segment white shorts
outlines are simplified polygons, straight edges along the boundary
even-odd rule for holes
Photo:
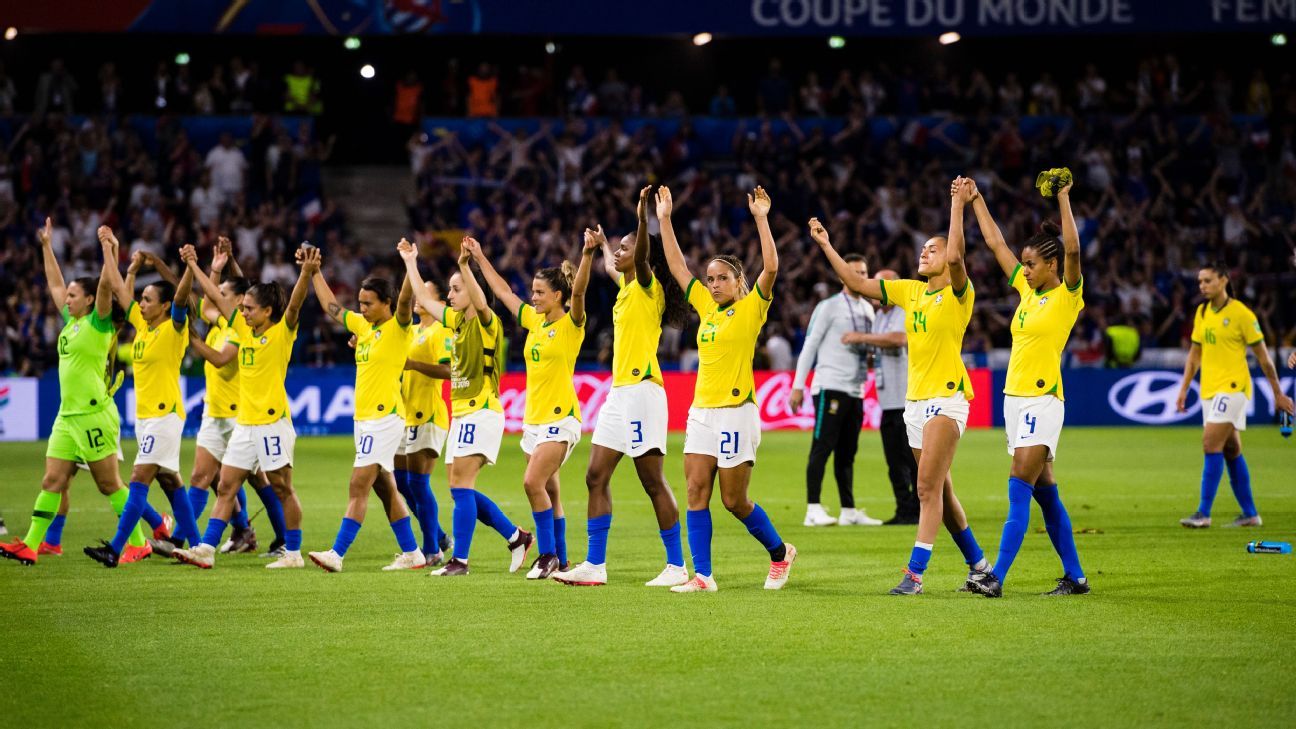
[[[260,425],[236,425],[227,445],[227,450],[221,462],[226,466],[254,472],[258,466],[262,471],[268,473],[293,465],[293,454],[297,435],[290,418],[285,417],[273,423]]]
[[[461,417],[455,417],[452,421],[444,460],[449,465],[457,457],[473,455],[482,455],[489,465],[494,465],[497,460],[505,428],[505,418],[503,413],[487,409],[482,409]]]
[[[1050,395],[1027,397],[1005,395],[1003,411],[1004,415],[1008,454],[1013,456],[1016,448],[1043,445],[1048,447],[1047,461],[1054,460],[1065,416],[1065,406],[1062,400]]]
[[[963,393],[959,392],[950,396],[914,401],[906,401],[904,419],[910,448],[922,450],[923,429],[932,418],[941,415],[951,418],[956,422],[960,436],[965,432],[970,407]]]
[[[398,456],[412,454],[425,450],[431,450],[437,458],[444,452],[448,431],[430,422],[414,426],[405,426],[404,435],[396,452]]]
[[[355,458],[353,465],[356,468],[375,465],[388,472],[394,471],[394,458],[405,433],[404,418],[398,415],[389,415],[381,418],[370,420],[359,420],[354,422]]]
[[[197,435],[195,445],[206,450],[214,456],[217,461],[222,460],[236,424],[236,418],[232,417],[222,418],[217,418],[204,415]]]
[[[1204,424],[1219,423],[1227,423],[1233,425],[1237,431],[1246,431],[1247,412],[1249,401],[1245,394],[1240,392],[1231,393],[1218,393],[1208,402],[1203,400],[1202,404],[1203,420]]]
[[[573,417],[569,416],[560,420],[541,425],[524,425],[521,443],[521,448],[528,456],[532,455],[540,444],[553,442],[566,444],[566,450],[562,461],[564,465],[570,457],[580,439],[582,430],[581,422]]]
[[[684,453],[706,455],[716,458],[718,468],[733,468],[745,463],[755,463],[757,450],[761,441],[761,423],[758,409],[755,403],[748,402],[734,407],[712,408],[691,407],[687,419]]]
[[[184,421],[178,414],[171,413],[161,417],[137,420],[135,428],[138,447],[135,464],[155,464],[164,472],[178,473],[180,466],[180,452]]]
[[[612,388],[598,413],[592,439],[592,443],[635,458],[655,450],[665,454],[668,428],[668,407],[664,388],[651,380]]]

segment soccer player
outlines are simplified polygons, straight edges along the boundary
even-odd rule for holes
[[[176,520],[176,537],[192,542],[197,536],[197,527],[190,503],[179,475],[181,442],[184,420],[184,405],[180,387],[180,369],[189,338],[188,312],[193,276],[186,271],[176,287],[163,280],[146,286],[138,301],[114,267],[109,273],[118,301],[127,311],[127,321],[137,330],[131,351],[136,397],[136,425],[137,453],[130,478],[129,495],[113,539],[99,547],[86,547],[84,553],[107,567],[116,567],[131,532],[147,506],[149,485],[155,478],[171,502]],[[131,281],[148,259],[142,252],[132,256],[129,272]],[[100,227],[100,238],[113,237],[108,227]]]
[[[309,553],[309,559],[327,572],[342,572],[344,557],[359,532],[367,510],[369,492],[372,488],[382,502],[401,551],[392,563],[382,568],[386,571],[423,568],[427,560],[416,542],[406,501],[397,490],[393,475],[395,454],[404,434],[404,408],[400,387],[409,346],[412,317],[410,282],[405,278],[397,296],[393,296],[391,281],[376,276],[362,280],[358,294],[359,313],[346,309],[337,302],[321,270],[322,257],[318,247],[303,248],[301,258],[304,275],[310,275],[318,301],[326,313],[355,336],[355,361],[356,365],[354,426],[355,458],[349,485],[348,505],[332,549]]]
[[[667,268],[661,245],[652,248],[646,228],[651,187],[642,188],[637,208],[638,226],[635,234],[624,236],[614,251],[600,228],[585,231],[587,245],[591,238],[603,247],[606,272],[618,282],[619,291],[613,309],[613,385],[600,411],[594,430],[586,481],[589,493],[587,530],[588,543],[586,560],[571,569],[554,573],[554,579],[569,585],[597,586],[607,583],[606,558],[607,540],[612,518],[610,478],[624,455],[630,456],[641,484],[653,506],[666,556],[664,571],[644,584],[651,587],[672,587],[689,581],[682,550],[678,506],[664,474],[668,421],[667,399],[657,354],[663,321],[682,326],[687,304],[675,279],[659,280],[653,271]]]
[[[568,569],[565,513],[562,508],[559,472],[581,439],[581,409],[573,383],[575,367],[585,335],[585,296],[597,240],[587,235],[583,245],[580,265],[575,271],[568,260],[560,266],[541,269],[534,275],[530,303],[524,303],[494,268],[475,239],[469,238],[463,242],[482,272],[488,286],[507,309],[516,313],[519,323],[528,333],[524,347],[526,370],[526,399],[521,446],[528,462],[523,481],[536,526],[537,558],[526,575],[529,580],[546,580],[560,569]]]
[[[443,382],[449,379],[453,334],[416,301],[414,311],[420,321],[414,332],[407,356],[401,389],[405,410],[405,434],[396,452],[394,476],[396,485],[419,523],[423,539],[423,551],[429,567],[440,567],[450,546],[449,537],[440,527],[437,502],[431,488],[430,477],[433,467],[445,447],[450,423],[449,412],[442,394]],[[433,301],[443,302],[440,286],[429,281],[424,286]]]
[[[1047,531],[1065,572],[1049,595],[1087,594],[1091,590],[1080,564],[1068,513],[1062,502],[1052,466],[1065,416],[1061,355],[1080,311],[1084,308],[1080,244],[1069,200],[1070,184],[1056,192],[1062,224],[1061,231],[1049,221],[1022,246],[1020,262],[1005,241],[974,181],[970,181],[973,208],[983,237],[1013,288],[1019,293],[1020,303],[1011,322],[1012,348],[1004,389],[1004,414],[1008,453],[1012,458],[1008,490],[1009,509],[992,572],[972,582],[973,589],[988,597],[1001,597],[1003,583],[1023,543],[1029,523],[1032,498],[1040,504]]]
[[[282,288],[276,282],[253,284],[242,298],[241,306],[223,296],[219,288],[198,266],[194,247],[185,245],[180,254],[207,299],[213,302],[239,338],[239,391],[237,420],[221,462],[216,499],[202,541],[194,548],[174,552],[179,561],[209,570],[214,564],[215,552],[237,503],[237,492],[250,473],[259,466],[283,505],[285,524],[285,555],[265,566],[269,569],[300,568],[305,566],[300,552],[302,509],[292,483],[293,456],[296,437],[285,387],[286,372],[297,333],[300,311],[306,296],[309,276],[303,269],[286,303]]]
[[[749,290],[740,259],[726,255],[713,257],[706,266],[704,285],[692,275],[671,226],[672,198],[667,186],[658,188],[656,207],[669,269],[701,320],[697,335],[699,362],[697,382],[686,428],[684,465],[688,489],[688,539],[694,563],[694,579],[671,588],[673,592],[715,592],[718,588],[712,573],[711,554],[712,523],[709,504],[717,476],[724,505],[768,551],[771,561],[764,587],[774,591],[785,586],[797,553],[794,546],[783,541],[763,509],[748,498],[748,489],[762,433],[752,367],[757,338],[767,318],[779,261],[768,218],[772,202],[761,186],[748,195],[748,208],[755,221],[761,245],[763,269],[756,281],[755,292]]]
[[[44,228],[37,233],[41,248],[48,291],[66,323],[58,338],[60,407],[49,437],[42,487],[33,507],[31,523],[24,538],[0,545],[0,555],[24,565],[35,565],[41,545],[81,462],[86,466],[101,493],[108,497],[116,514],[121,515],[128,499],[128,491],[121,488],[117,461],[119,418],[105,375],[105,365],[113,351],[116,338],[111,318],[113,296],[111,271],[116,274],[117,249],[114,240],[100,237],[104,260],[100,279],[80,278],[66,284],[52,247],[52,221],[47,217]],[[147,557],[151,552],[135,519],[119,561],[130,562]]]
[[[968,416],[973,389],[960,353],[963,336],[971,316],[975,294],[964,265],[963,211],[971,193],[960,185],[958,194],[952,196],[949,237],[933,237],[924,244],[919,256],[918,273],[928,281],[870,279],[859,277],[831,246],[828,233],[816,217],[809,221],[811,235],[844,282],[853,289],[886,305],[896,304],[908,314],[909,372],[905,418],[909,443],[918,464],[918,490],[920,509],[917,538],[901,581],[890,594],[916,595],[922,593],[922,576],[927,567],[942,520],[971,568],[969,579],[990,569],[973,535],[950,479],[950,468]]]
[[[417,264],[417,250],[405,239],[397,246],[419,305],[453,333],[451,396],[452,424],[446,461],[449,467],[450,492],[455,503],[452,526],[454,542],[452,560],[430,574],[434,576],[465,576],[469,574],[468,559],[476,522],[479,518],[507,540],[510,553],[509,572],[517,572],[534,541],[532,534],[516,527],[494,502],[476,488],[476,481],[482,467],[496,462],[504,431],[504,416],[499,394],[500,363],[495,360],[502,342],[501,325],[490,307],[490,301],[474,275],[469,247],[461,244],[457,272],[450,277],[448,304],[436,301],[428,293]]]
[[[1242,452],[1240,433],[1245,430],[1248,405],[1251,398],[1252,382],[1246,356],[1248,346],[1252,351],[1272,389],[1276,409],[1292,415],[1294,401],[1283,393],[1258,321],[1248,307],[1230,295],[1228,269],[1217,263],[1201,269],[1198,274],[1199,289],[1204,301],[1196,310],[1191,337],[1192,342],[1177,400],[1178,412],[1184,412],[1189,388],[1199,369],[1201,373],[1200,398],[1204,424],[1202,443],[1205,455],[1200,488],[1200,500],[1196,513],[1179,521],[1184,527],[1205,529],[1211,525],[1211,511],[1222,474],[1227,469],[1231,487],[1243,513],[1226,526],[1239,527],[1261,526],[1262,522],[1253,498],[1248,466]]]

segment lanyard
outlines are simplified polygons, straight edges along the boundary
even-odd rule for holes
[[[844,291],[841,293],[847,305],[848,312],[851,318],[852,324],[852,331],[860,331],[859,326],[857,322],[854,310],[849,295]]]

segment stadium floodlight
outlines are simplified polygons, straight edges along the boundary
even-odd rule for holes
[[[835,35],[828,38],[828,46],[833,49],[841,49],[846,45],[846,41],[844,37],[839,35]]]
[[[709,43],[713,40],[713,35],[708,32],[702,32],[697,34],[693,37],[692,41],[695,46],[703,46]]]
[[[375,67],[371,64],[364,64],[360,69],[360,75],[365,79],[371,79],[375,77],[376,72]]]
[[[182,66],[189,65],[191,58],[189,54],[185,52],[179,52],[175,57],[174,61],[176,65]]]
[[[938,39],[942,45],[950,45],[961,40],[961,36],[959,32],[950,31],[941,34]]]
[[[361,45],[361,41],[359,37],[353,36],[345,38],[344,45],[345,49],[354,51],[360,49]]]
[[[1287,43],[1287,36],[1283,33],[1276,33],[1271,36],[1271,44],[1274,46],[1285,46]],[[11,38],[7,32],[6,37]]]
[[[5,40],[12,41],[17,37],[18,33],[18,29],[12,26],[7,28],[4,34]]]
[[[545,43],[544,48],[546,54],[551,55],[555,54],[558,48],[555,42],[549,41]]]

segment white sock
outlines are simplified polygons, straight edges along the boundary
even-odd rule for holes
[[[988,566],[988,562],[986,558],[982,557],[972,568],[976,571],[985,571]]]

